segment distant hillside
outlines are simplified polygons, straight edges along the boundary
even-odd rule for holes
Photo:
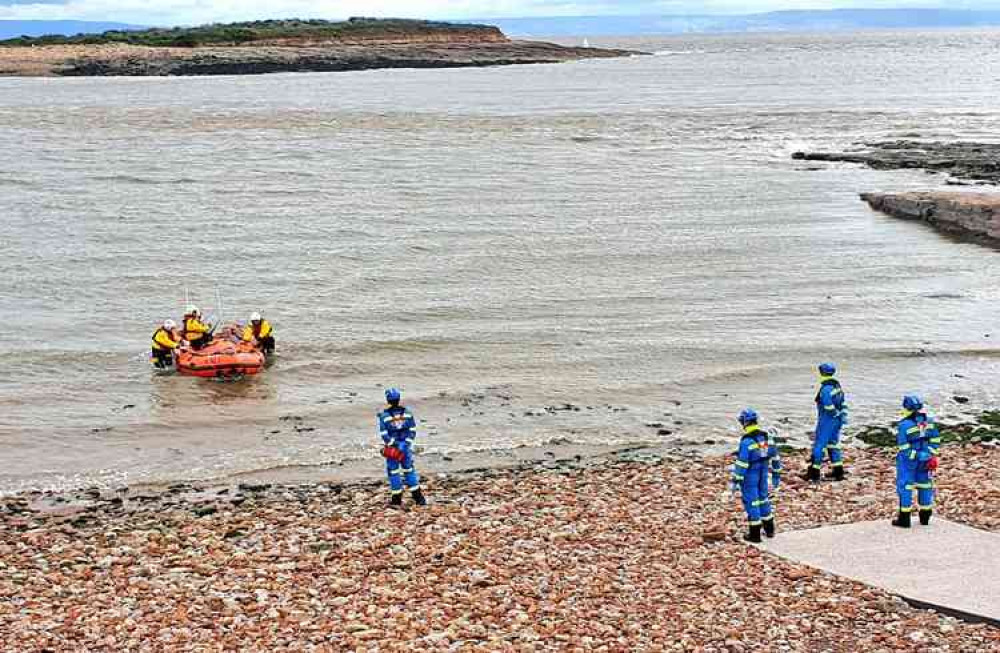
[[[610,16],[593,16],[538,18],[492,19],[483,21],[499,26],[505,33],[514,37],[625,35],[644,35],[690,33],[822,31],[1000,26],[1000,11],[976,11],[932,9],[846,9],[823,11],[783,11],[743,15]]]
[[[99,33],[111,30],[120,30],[143,29],[143,27],[119,23],[79,21],[55,21],[33,20],[26,21],[0,20],[0,40],[10,39],[22,36],[36,37],[47,35],[73,35],[85,33]]]
[[[117,29],[96,34],[79,34],[71,36],[54,35],[35,37],[19,37],[0,42],[2,46],[59,45],[125,45],[167,47],[190,47],[246,45],[293,45],[356,42],[450,42],[460,40],[483,42],[504,42],[507,38],[495,26],[398,19],[352,18],[346,21],[336,22],[321,20],[270,20],[189,27],[153,28],[138,30]]]
[[[824,11],[786,11],[741,15],[596,16],[488,19],[472,22],[439,22],[393,19],[355,18],[341,22],[318,20],[274,20],[173,28],[152,28],[116,23],[77,21],[0,21],[0,45],[77,44],[122,44],[190,47],[204,45],[227,45],[276,41],[323,41],[408,39],[422,34],[425,40],[432,40],[435,34],[449,40],[462,33],[484,36],[493,31],[493,38],[502,38],[497,28],[510,36],[531,37],[751,32],[838,31],[877,29],[976,27],[1000,26],[1000,11],[985,11],[934,9],[845,9]]]

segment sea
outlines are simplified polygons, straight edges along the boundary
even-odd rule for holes
[[[851,409],[852,428],[892,422],[904,393],[919,392],[939,414],[958,420],[997,404],[1000,393],[1000,252],[873,212],[858,197],[859,192],[983,188],[949,186],[944,175],[792,160],[797,150],[840,151],[882,139],[998,140],[1000,132],[1000,30],[694,36],[637,39],[589,37],[590,45],[632,48],[650,56],[509,67],[189,78],[0,79],[0,493],[226,479],[266,469],[307,470],[378,457],[375,419],[386,386],[399,386],[421,424],[418,442],[428,456],[508,450],[528,445],[665,443],[725,451],[735,446],[737,412],[749,405],[791,442],[807,442],[814,418],[817,363],[837,362]],[[153,374],[148,359],[151,334],[163,318],[178,319],[189,301],[218,323],[243,319],[260,310],[274,325],[279,352],[264,374],[231,382]]]

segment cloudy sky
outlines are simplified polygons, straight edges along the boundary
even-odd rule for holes
[[[818,9],[868,7],[888,8],[911,7],[936,7],[982,9],[1000,9],[1000,0],[711,0],[701,2],[686,0],[483,0],[0,0],[0,19],[71,19],[117,21],[144,24],[185,24],[278,17],[344,18],[357,15],[464,19],[469,18],[622,14],[627,15],[648,14],[747,13],[780,9]]]

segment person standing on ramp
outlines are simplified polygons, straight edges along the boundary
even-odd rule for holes
[[[749,529],[743,540],[755,543],[761,542],[761,529],[770,538],[775,536],[775,521],[772,509],[769,482],[776,489],[780,482],[781,463],[776,446],[771,441],[767,433],[760,428],[756,411],[748,407],[739,414],[738,421],[744,429],[737,454],[737,458],[732,467],[732,478],[730,488],[732,492],[739,491],[749,524]]]
[[[919,520],[922,525],[928,525],[932,514],[934,495],[933,475],[937,468],[941,437],[933,418],[929,417],[921,399],[913,394],[903,397],[903,419],[899,422],[897,430],[896,487],[899,498],[899,513],[891,525],[910,529],[913,497],[913,490],[917,491],[918,498]]]

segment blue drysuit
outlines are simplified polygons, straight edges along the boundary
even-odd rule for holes
[[[732,469],[732,482],[740,489],[742,501],[751,527],[773,518],[769,487],[769,476],[771,486],[776,489],[780,483],[781,463],[777,448],[770,440],[767,434],[757,424],[750,424],[744,428],[744,433],[741,439],[737,456]]]
[[[389,405],[377,415],[379,433],[385,445],[396,447],[404,453],[405,457],[402,463],[386,458],[386,467],[392,495],[398,495],[403,493],[403,482],[411,491],[419,489],[419,479],[414,467],[412,444],[416,436],[416,422],[411,411],[406,407]]]
[[[819,471],[827,452],[834,467],[843,467],[843,460],[840,439],[840,431],[847,418],[847,410],[843,391],[838,381],[831,377],[823,377],[815,400],[817,408],[817,422],[811,460],[812,466]]]
[[[937,456],[941,441],[941,437],[934,421],[923,412],[911,413],[899,422],[897,433],[896,486],[900,504],[900,512],[908,513],[912,511],[913,489],[918,491],[918,509],[923,510],[931,510],[933,506],[934,486],[932,473],[928,466],[928,461]]]

